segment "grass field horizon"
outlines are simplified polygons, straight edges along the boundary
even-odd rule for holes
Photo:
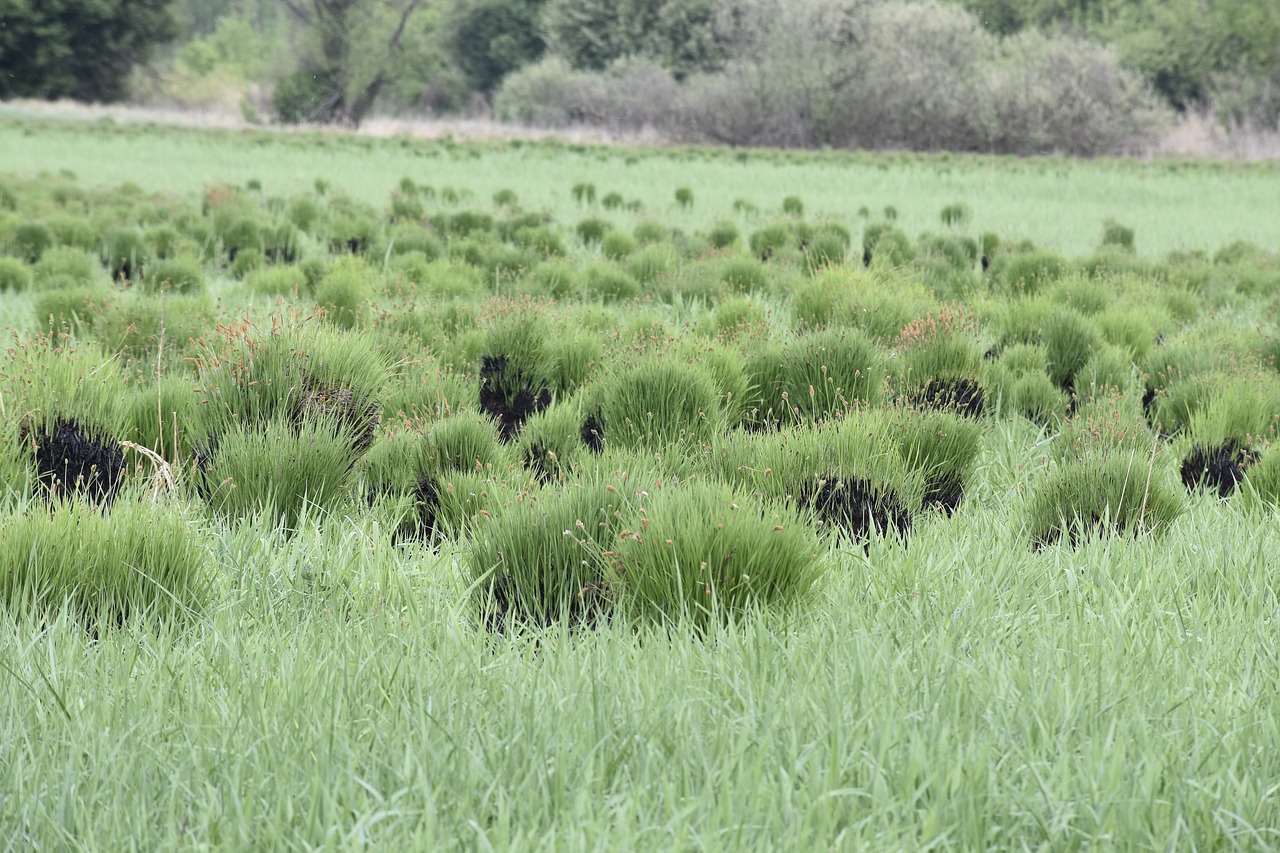
[[[552,142],[461,143],[83,124],[0,117],[0,702],[0,849],[1273,850],[1280,843],[1280,166],[581,146]]]
[[[546,210],[565,222],[582,211],[569,192],[576,183],[593,183],[603,193],[624,188],[628,199],[643,203],[643,213],[685,228],[735,214],[734,202],[742,199],[757,208],[761,222],[778,213],[783,197],[801,194],[813,214],[853,225],[864,207],[874,218],[887,207],[897,208],[899,224],[912,236],[935,229],[939,209],[963,199],[973,209],[976,226],[1077,257],[1097,247],[1104,219],[1122,220],[1141,234],[1136,250],[1146,257],[1189,248],[1212,251],[1238,239],[1274,246],[1280,239],[1280,163],[1236,163],[1165,160],[1038,158],[938,154],[827,152],[583,144],[524,140],[460,143],[311,132],[233,131],[3,117],[0,121],[0,147],[11,170],[28,177],[70,169],[95,186],[132,182],[148,191],[194,196],[210,184],[261,181],[267,192],[289,194],[310,190],[318,176],[358,200],[381,204],[404,176],[428,185],[466,187],[482,200],[519,183],[524,207]],[[685,210],[671,200],[676,187],[689,187],[697,202]]]

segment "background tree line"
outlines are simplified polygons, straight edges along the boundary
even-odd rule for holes
[[[242,102],[253,118],[358,124],[375,108],[389,112],[450,112],[493,105],[500,117],[539,123],[590,122],[623,128],[653,125],[674,136],[742,143],[975,148],[985,150],[1103,150],[1153,130],[1168,110],[1213,109],[1226,124],[1274,127],[1280,122],[1280,4],[1272,0],[635,0],[0,0],[0,97],[69,97],[100,102],[134,97],[183,103]],[[1096,143],[1060,138],[1072,121],[1088,124]],[[1024,126],[1017,140],[1004,130],[1010,123]]]

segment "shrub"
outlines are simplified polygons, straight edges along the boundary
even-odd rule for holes
[[[1113,49],[1068,36],[1047,36],[1031,29],[1005,40],[988,83],[995,121],[989,143],[993,150],[1033,155],[1051,150],[1079,157],[1135,150],[1158,139],[1170,122],[1169,112],[1136,72],[1122,67]]]
[[[802,200],[797,196],[792,195],[784,198],[782,204],[782,210],[784,214],[799,218],[803,216],[804,212],[804,205]]]
[[[25,291],[31,288],[33,280],[32,270],[23,262],[15,258],[0,257],[0,292],[16,293]]]
[[[562,127],[585,123],[595,124],[616,132],[638,130],[647,126],[662,128],[668,124],[680,94],[678,85],[669,73],[650,60],[639,58],[621,58],[599,73],[573,70],[560,56],[550,56],[507,76],[493,98],[494,114],[501,120],[542,127]]]
[[[758,610],[787,607],[808,599],[823,570],[819,545],[811,527],[795,508],[784,501],[737,493],[722,483],[694,483],[659,489],[643,502],[645,524],[641,530],[621,530],[603,553],[607,576],[633,618],[669,625],[687,624],[700,632],[713,623],[736,619]]]
[[[1059,465],[1030,496],[1023,511],[1024,523],[1033,546],[1038,549],[1057,543],[1075,547],[1095,536],[1163,534],[1184,510],[1184,502],[1162,466],[1149,467],[1149,457],[1136,453],[1113,452],[1108,454],[1088,456]]]
[[[683,209],[690,209],[693,204],[693,192],[687,187],[676,188],[675,195],[676,203]]]
[[[117,502],[109,514],[77,500],[55,501],[52,508],[31,506],[3,518],[4,537],[0,547],[0,597],[9,613],[33,614],[47,620],[63,608],[93,631],[134,621],[182,619],[198,609],[206,598],[214,567],[209,544],[186,510],[173,504],[131,498]]]

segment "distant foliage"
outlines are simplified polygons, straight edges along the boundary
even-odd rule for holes
[[[850,4],[826,0],[754,0],[738,4],[722,30],[726,61],[713,70],[683,75],[648,52],[608,53],[589,61],[576,61],[570,49],[510,76],[495,96],[495,112],[502,119],[547,126],[587,123],[625,132],[654,126],[678,140],[759,146],[900,148],[1033,154],[1055,152],[1088,156],[1127,150],[1151,143],[1167,124],[1169,113],[1139,75],[1122,67],[1115,51],[1081,39],[1029,31],[1002,41],[988,33],[971,13],[936,1]],[[547,16],[559,9],[581,4],[553,1]]]
[[[129,76],[135,65],[146,61],[156,46],[176,36],[176,27],[170,9],[172,0],[42,0],[30,3],[5,3],[0,10],[0,99],[19,97],[66,98],[90,102],[119,101],[129,95]]]

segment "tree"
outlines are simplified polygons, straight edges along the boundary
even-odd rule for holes
[[[546,48],[539,25],[542,12],[543,0],[483,0],[479,3],[457,2],[448,24],[447,48],[450,58],[474,88],[487,94],[493,91],[506,75],[539,59]]]
[[[273,101],[281,119],[288,122],[308,121],[358,126],[367,115],[383,89],[403,72],[406,41],[417,34],[411,27],[417,13],[427,5],[425,0],[280,0],[303,28],[302,59],[299,70],[279,82]]]
[[[146,62],[155,46],[173,38],[176,31],[170,0],[0,0],[0,97],[68,98],[93,102],[117,101],[127,97],[129,75],[136,64]]]
[[[716,30],[717,0],[550,0],[544,14],[543,23],[551,50],[564,58],[577,70],[602,70],[621,59],[638,58],[653,60],[680,79],[694,72],[716,70],[724,64],[724,50]]]

